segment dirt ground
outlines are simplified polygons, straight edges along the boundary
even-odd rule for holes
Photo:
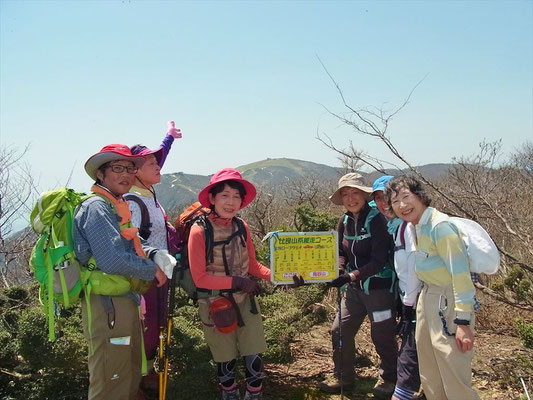
[[[294,358],[293,363],[280,365],[270,364],[266,366],[267,378],[265,382],[264,399],[281,400],[313,400],[340,399],[341,395],[330,395],[321,393],[317,388],[324,375],[332,371],[331,346],[329,331],[330,322],[316,327],[310,332],[300,337],[291,347]],[[533,352],[525,349],[516,337],[485,332],[476,332],[475,354],[473,364],[473,384],[483,400],[494,400],[519,399],[523,393],[517,373],[524,377],[531,396],[533,380],[533,371],[522,371],[512,359],[518,354],[531,361],[533,357]],[[355,400],[373,398],[371,391],[379,373],[376,367],[377,355],[370,340],[369,324],[366,320],[356,338],[358,357],[357,374],[359,378],[356,388],[344,394],[344,398]]]

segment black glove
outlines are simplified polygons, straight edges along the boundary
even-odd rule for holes
[[[305,285],[305,283],[304,278],[300,275],[293,275],[292,278],[294,283],[289,285],[289,287],[293,288],[297,288],[301,286]]]
[[[259,295],[261,293],[261,289],[260,285],[256,282],[248,278],[244,277],[234,276],[232,279],[232,289],[237,290],[241,290],[245,292],[250,295],[255,296]]]
[[[344,274],[340,276],[332,281],[328,283],[328,286],[333,287],[341,287],[345,285],[346,284],[351,282],[351,278],[349,274]]]
[[[403,338],[405,334],[407,334],[413,330],[413,326],[416,322],[414,311],[412,306],[402,305],[402,315],[400,320],[396,328],[396,334]]]

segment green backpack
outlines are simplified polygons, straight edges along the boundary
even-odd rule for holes
[[[73,228],[75,211],[80,203],[92,196],[63,187],[58,189],[44,193],[38,201],[32,211],[30,217],[30,222],[35,232],[41,235],[33,249],[29,263],[40,286],[39,299],[45,310],[49,327],[49,338],[52,342],[55,338],[54,321],[56,310],[55,303],[68,308],[79,302],[82,290],[90,272],[87,268],[81,269],[74,252],[73,243]]]

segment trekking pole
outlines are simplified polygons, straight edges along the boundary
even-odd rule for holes
[[[164,363],[162,376],[160,373],[160,384],[161,382],[159,393],[159,400],[166,400],[166,391],[168,380],[169,352],[171,341],[171,335],[173,322],[172,318],[175,305],[175,292],[177,272],[181,257],[181,255],[177,253],[176,258],[177,262],[173,269],[172,278],[169,285],[169,293],[167,313],[166,318],[167,320],[166,341],[164,341],[164,335],[160,334],[160,346],[163,342],[163,353],[160,348],[160,354],[163,354]]]
[[[337,287],[337,292],[338,316],[339,324],[339,358],[340,386],[340,390],[341,400],[345,399],[344,398],[343,393],[343,373],[342,350],[342,321],[341,302],[342,296],[341,287]]]
[[[160,310],[159,319],[159,354],[158,367],[159,389],[159,400],[164,400],[163,392],[166,388],[164,386],[164,375],[163,375],[165,355],[166,354],[165,343],[165,336],[166,316],[164,312]],[[158,288],[158,297],[160,305],[164,303],[166,309],[168,304],[168,300],[164,298],[163,292],[164,294],[163,288]]]
[[[520,380],[523,387],[528,400],[532,400],[531,399],[528,392],[526,385],[523,378],[521,377],[520,376]]]

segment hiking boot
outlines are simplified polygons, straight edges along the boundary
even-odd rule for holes
[[[244,400],[262,400],[262,393],[261,391],[255,392],[250,392],[247,390],[245,395]]]
[[[319,386],[322,391],[329,393],[341,393],[341,381],[334,375],[329,375],[326,379],[321,382]],[[348,379],[344,378],[342,384],[344,390],[348,390],[353,388],[355,384],[355,378],[353,377]]]
[[[390,399],[390,398],[394,392],[395,388],[395,383],[388,381],[386,381],[381,378],[379,378],[372,391],[373,394],[375,398],[380,399]]]
[[[222,390],[222,400],[240,400],[240,396],[238,388],[235,388],[235,389],[227,391],[226,390]]]

